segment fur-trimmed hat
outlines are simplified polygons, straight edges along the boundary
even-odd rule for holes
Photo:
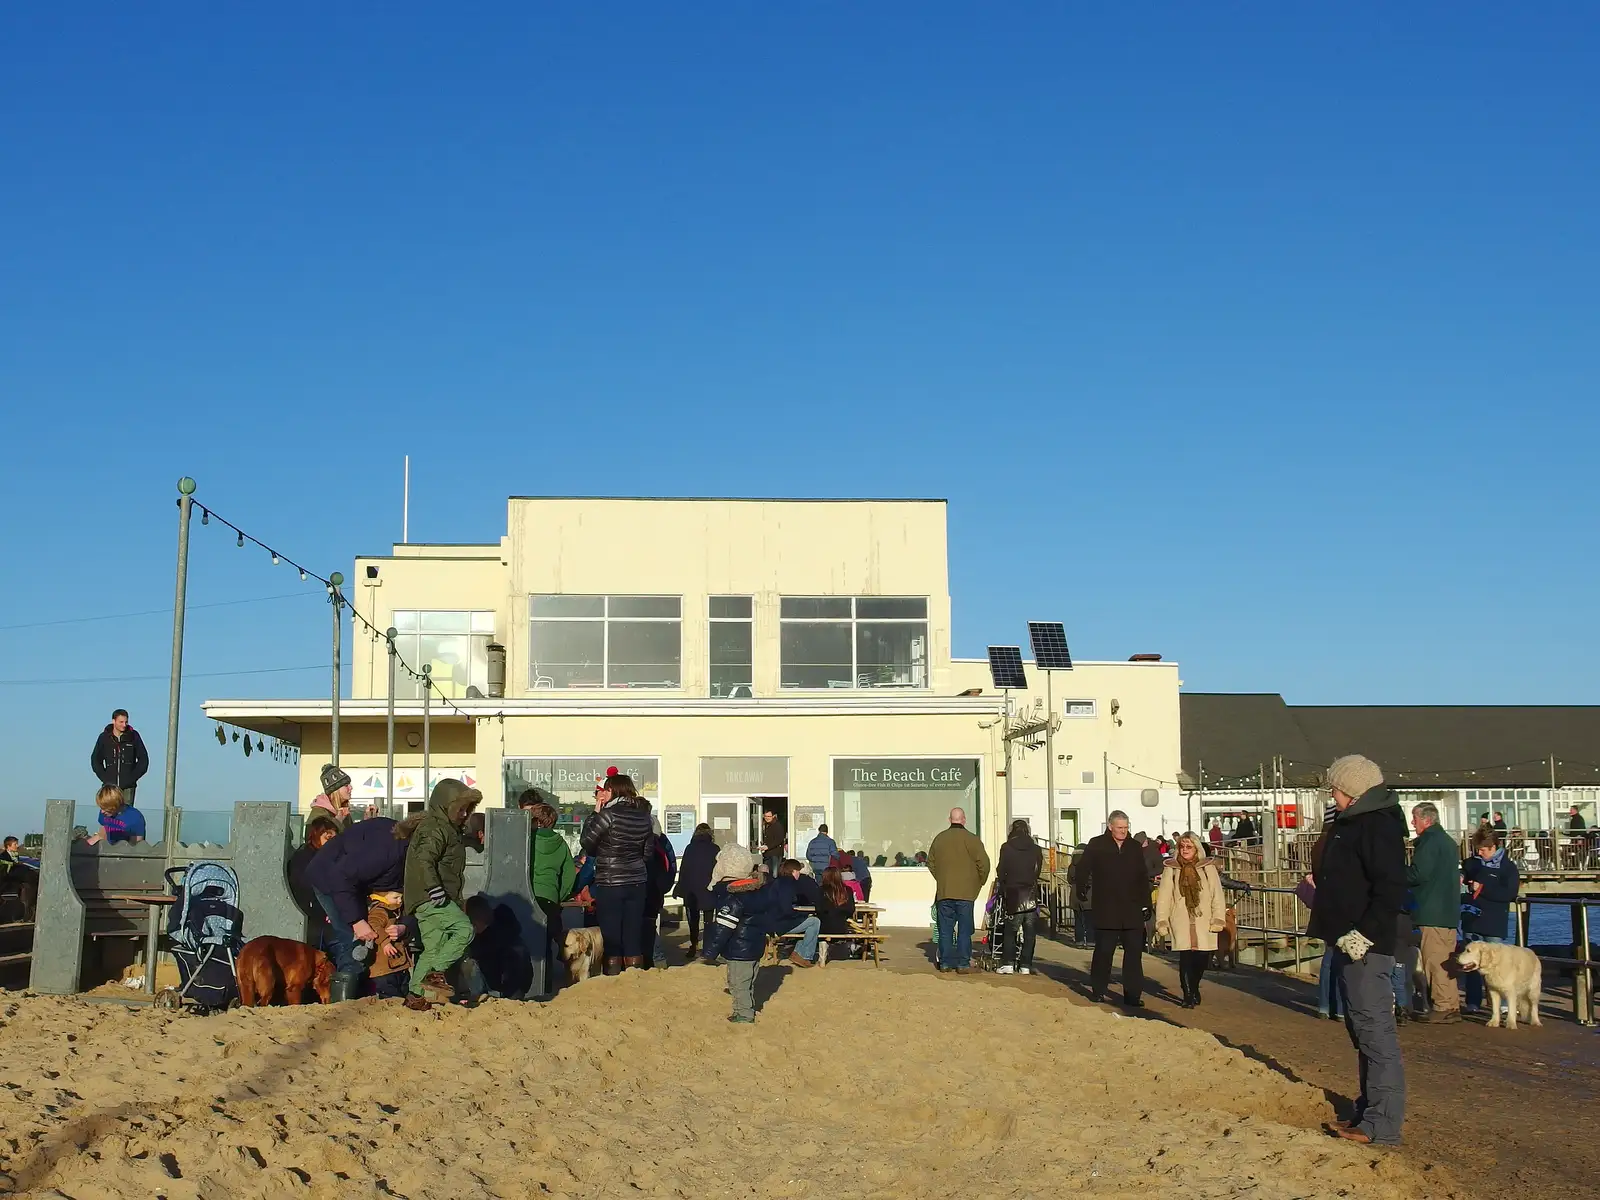
[[[720,848],[711,878],[712,887],[723,881],[747,878],[753,874],[758,862],[757,856],[747,848],[731,843]]]

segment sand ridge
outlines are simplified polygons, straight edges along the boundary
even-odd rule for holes
[[[206,1018],[56,998],[0,996],[0,1193],[103,1200],[263,1197],[405,1197],[409,1199],[594,1195],[943,1197],[967,1192],[992,1196],[1176,1194],[1195,1197],[1450,1196],[1449,1182],[1394,1153],[1341,1144],[1317,1131],[1332,1114],[1319,1091],[1290,1081],[1201,1033],[972,982],[850,968],[763,972],[759,996],[775,989],[755,1026],[729,1026],[722,970],[692,966],[591,981],[542,1006],[507,1002],[416,1015],[393,1003],[242,1011]]]

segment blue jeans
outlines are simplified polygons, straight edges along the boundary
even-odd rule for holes
[[[1468,971],[1461,974],[1464,982],[1466,1005],[1472,1009],[1481,1008],[1485,999],[1485,989],[1480,971]],[[1485,936],[1473,933],[1467,936],[1468,942],[1483,942],[1497,944],[1506,944],[1506,939],[1502,937]]]
[[[1338,1016],[1342,1014],[1343,1008],[1342,1000],[1337,984],[1336,947],[1329,946],[1325,951],[1319,969],[1319,985],[1318,1008],[1319,1014]]]
[[[1409,1009],[1411,1005],[1411,986],[1410,973],[1403,957],[1397,957],[1390,976],[1396,1006],[1401,1009]]]
[[[358,942],[351,926],[345,922],[339,914],[332,897],[317,891],[315,896],[327,916],[326,940],[334,963],[336,974],[359,975],[365,972],[365,963],[354,958],[354,949]]]
[[[820,919],[814,915],[805,917],[786,933],[801,935],[801,939],[794,952],[806,960],[814,962],[817,956],[820,930]]]
[[[940,968],[945,970],[969,967],[970,963],[974,916],[974,902],[970,900],[942,899],[936,905]]]

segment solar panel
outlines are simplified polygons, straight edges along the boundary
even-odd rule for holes
[[[1028,626],[1036,666],[1043,670],[1072,670],[1072,664],[1065,636],[1063,623],[1029,621]]]
[[[1009,646],[991,646],[987,649],[993,685],[998,690],[1014,689],[1023,690],[1028,688],[1019,647]]]

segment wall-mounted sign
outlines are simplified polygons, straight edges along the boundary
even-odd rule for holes
[[[428,787],[424,788],[423,774],[421,770],[408,767],[394,770],[395,800],[425,800],[432,786],[446,778],[458,780],[470,787],[478,787],[476,769],[468,767],[430,767],[428,774]],[[352,800],[381,800],[386,797],[387,773],[384,768],[373,770],[352,771]]]
[[[742,796],[763,795],[784,796],[788,795],[788,759],[779,757],[707,757],[701,759],[701,796]]]
[[[835,759],[834,764],[834,790],[840,792],[895,791],[964,791],[975,782],[978,763],[973,759]]]

